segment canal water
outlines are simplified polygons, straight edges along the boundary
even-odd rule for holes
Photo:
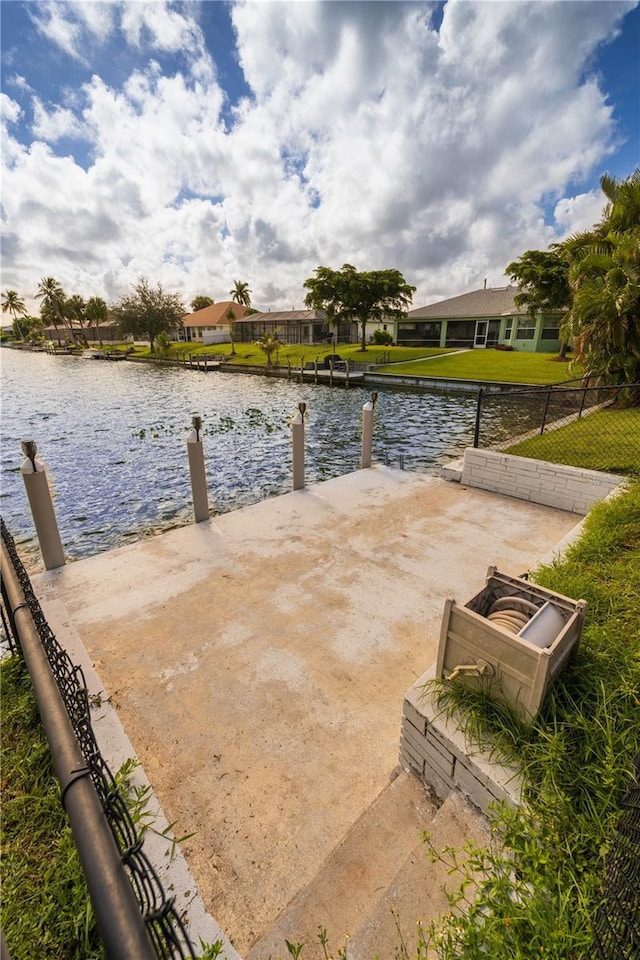
[[[306,477],[310,483],[344,474],[359,467],[361,409],[371,392],[360,387],[344,389],[277,379],[122,362],[115,363],[26,352],[4,348],[0,350],[2,385],[0,512],[26,560],[38,556],[33,525],[20,472],[22,439],[35,439],[52,484],[62,541],[68,559],[92,555],[145,535],[189,522],[192,506],[185,441],[194,413],[202,416],[210,504],[214,513],[223,513],[291,489],[291,436],[289,422],[300,401],[306,401]],[[476,396],[379,390],[374,429],[374,460],[416,471],[431,471],[459,454],[472,442]]]

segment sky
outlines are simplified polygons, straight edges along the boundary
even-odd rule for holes
[[[53,275],[69,295],[98,296],[113,304],[143,276],[180,295],[186,306],[196,294],[226,300],[236,280],[248,282],[256,308],[302,309],[305,282],[320,264],[338,269],[346,262],[361,270],[396,268],[415,287],[414,308],[483,286],[506,286],[505,266],[528,249],[538,249],[598,222],[605,200],[598,183],[602,173],[628,177],[640,162],[640,8],[637,0],[450,0],[446,3],[354,0],[201,2],[54,0],[1,0],[2,215],[1,290],[16,289],[31,313],[38,313],[37,283]]]

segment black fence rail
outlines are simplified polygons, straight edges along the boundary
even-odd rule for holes
[[[11,651],[23,653],[28,666],[61,788],[61,800],[67,811],[82,863],[107,958],[196,958],[183,921],[144,851],[142,841],[117,782],[99,750],[91,723],[89,697],[82,668],[72,663],[50,628],[4,521],[0,518],[2,549],[2,617]],[[84,789],[78,797],[74,788],[79,785]],[[22,623],[26,609],[31,619]],[[72,742],[66,736],[67,719]]]
[[[602,898],[593,921],[594,953],[598,960],[633,960],[640,956],[640,754],[635,761],[636,777],[621,802],[621,814],[608,856]]]
[[[587,380],[576,380],[554,385],[521,390],[509,390],[498,393],[485,393],[481,390],[478,395],[473,446],[487,449],[503,450],[545,434],[544,455],[540,458],[562,461],[564,441],[560,428],[572,426],[572,445],[583,449],[589,467],[629,473],[628,465],[635,462],[640,473],[640,432],[630,432],[625,421],[623,408],[640,401],[640,384],[629,384],[622,386],[591,386]],[[609,448],[613,444],[623,449],[621,464],[612,463]],[[527,456],[526,447],[516,452]]]

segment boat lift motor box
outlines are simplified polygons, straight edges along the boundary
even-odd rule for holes
[[[586,602],[568,598],[520,578],[508,576],[491,566],[483,589],[462,607],[452,598],[445,602],[435,677],[451,681],[458,679],[484,690],[497,699],[510,705],[524,722],[531,722],[539,712],[551,684],[564,667],[582,632]]]

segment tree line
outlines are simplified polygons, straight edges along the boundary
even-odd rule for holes
[[[561,334],[586,373],[604,383],[640,382],[640,168],[623,181],[605,174],[600,181],[607,203],[600,220],[590,230],[576,233],[560,243],[553,243],[546,251],[528,250],[506,267],[506,274],[520,287],[514,302],[529,313],[562,313]],[[159,282],[154,288],[144,277],[111,309],[99,296],[85,301],[77,295],[67,298],[60,284],[50,276],[40,282],[36,296],[41,301],[40,322],[26,316],[24,302],[13,289],[3,295],[2,310],[12,314],[17,333],[23,340],[33,335],[33,323],[66,327],[71,339],[86,342],[85,325],[98,327],[108,318],[116,321],[122,334],[148,339],[152,348],[158,336],[180,328],[186,310],[178,294],[166,293]],[[303,285],[307,292],[304,303],[310,308],[323,310],[329,323],[354,322],[360,324],[362,349],[366,349],[366,322],[406,317],[415,289],[397,269],[359,271],[349,263],[337,270],[320,265]],[[235,302],[251,308],[251,291],[245,281],[235,281],[230,295]],[[190,303],[194,312],[214,303],[210,297],[198,296]]]
[[[166,293],[159,282],[154,288],[146,277],[141,278],[131,291],[110,308],[102,297],[92,297],[87,300],[76,294],[68,297],[59,282],[54,277],[45,277],[39,283],[35,298],[41,301],[39,317],[28,316],[24,301],[14,289],[7,290],[2,295],[2,312],[12,316],[15,337],[23,341],[42,339],[44,328],[53,326],[57,333],[61,329],[69,340],[80,345],[88,346],[86,329],[94,328],[95,338],[102,344],[101,325],[109,321],[114,321],[122,335],[148,339],[152,350],[158,336],[182,327],[183,317],[187,311],[180,297],[176,294]],[[234,286],[229,293],[233,301],[251,308],[251,290],[245,281],[234,281]],[[193,312],[211,305],[215,302],[209,296],[198,295],[190,303]]]

